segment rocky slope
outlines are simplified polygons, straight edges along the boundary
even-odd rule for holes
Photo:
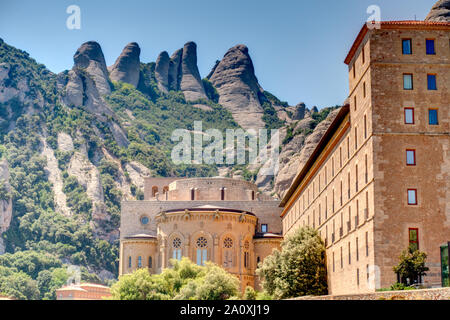
[[[245,45],[237,45],[227,51],[223,58],[212,70],[208,78],[219,93],[219,103],[229,110],[232,114],[235,120],[244,128],[264,128],[262,101],[263,91],[260,86],[256,77],[253,63],[250,57],[248,49]]]
[[[425,21],[446,22],[450,22],[450,0],[438,0],[432,8],[425,20]]]
[[[140,47],[135,43],[128,44],[112,66],[108,68],[100,45],[93,41],[82,44],[74,55],[73,69],[55,75],[24,53],[0,41],[0,192],[0,234],[0,253],[22,251],[50,252],[65,263],[80,265],[103,278],[112,278],[117,271],[117,258],[121,199],[141,199],[145,176],[214,176],[219,174],[252,179],[248,172],[252,171],[261,190],[267,194],[278,193],[288,179],[257,176],[261,166],[250,168],[218,167],[214,165],[173,165],[169,156],[175,143],[170,138],[174,129],[191,128],[193,121],[203,121],[204,130],[214,128],[223,132],[227,129],[246,128],[281,128],[281,139],[293,135],[293,141],[304,139],[310,132],[294,135],[291,131],[304,125],[312,128],[316,125],[313,112],[307,109],[305,105],[289,106],[259,86],[251,59],[245,46],[239,45],[232,48],[210,73],[209,80],[201,79],[197,65],[197,45],[190,41],[170,56],[167,52],[162,52],[155,62],[140,63]],[[292,157],[303,146],[303,142],[290,142],[284,147],[291,153],[282,153],[282,161]]]

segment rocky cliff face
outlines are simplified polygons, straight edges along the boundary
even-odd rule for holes
[[[157,81],[158,87],[159,90],[165,93],[167,93],[168,92],[170,88],[169,83],[169,71],[170,63],[171,61],[167,52],[163,51],[164,52],[161,52],[157,59],[155,69],[155,76]]]
[[[127,45],[123,50],[121,54],[117,59],[114,65],[108,68],[110,73],[110,79],[114,81],[120,81],[125,82],[131,84],[136,88],[139,82],[140,68],[140,54],[141,50],[138,44],[134,42]]]
[[[310,116],[297,122],[293,130],[301,133],[294,136],[290,142],[283,146],[280,156],[280,169],[277,175],[274,179],[273,188],[274,193],[281,198],[285,195],[295,177],[301,170],[316,147],[322,137],[338,113],[339,109],[337,109],[329,113],[326,119],[318,124],[310,135],[305,134],[306,130],[311,127],[313,120]]]
[[[13,207],[12,206],[12,199],[10,194],[11,190],[11,187],[9,183],[9,173],[8,162],[5,160],[0,160],[0,185],[1,189],[0,192],[2,193],[0,196],[0,236],[2,233],[7,231],[11,223]],[[5,252],[5,248],[2,237],[0,237],[0,254],[3,254]]]
[[[253,64],[248,52],[248,48],[244,45],[238,45],[228,50],[222,60],[215,66],[212,73],[208,78],[220,94],[219,103],[229,110],[235,119],[242,127],[247,129],[252,128],[258,129],[264,127],[264,122],[262,119],[263,111],[259,97],[262,93],[262,90],[255,75]]]
[[[175,52],[170,59],[166,51],[161,52],[157,59],[155,69],[155,78],[156,78],[159,90],[166,93],[170,90],[181,90],[183,93],[187,101],[194,101],[207,98],[200,75],[197,64],[197,45],[193,42],[189,42],[184,45],[183,49],[180,49]]]
[[[194,101],[200,99],[207,99],[204,88],[202,83],[197,65],[197,45],[193,42],[189,42],[184,45],[181,64],[181,79],[180,88],[184,95],[187,101]]]
[[[425,20],[425,21],[446,22],[450,22],[450,0],[438,0],[432,8]]]
[[[74,68],[78,68],[85,69],[90,76],[91,76],[100,95],[105,95],[110,94],[111,90],[108,79],[108,72],[106,64],[102,50],[99,44],[93,41],[90,41],[83,44],[77,51],[74,56]]]

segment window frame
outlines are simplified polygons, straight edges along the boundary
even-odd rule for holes
[[[404,124],[411,125],[415,124],[415,115],[414,108],[412,107],[405,107],[404,110]],[[406,121],[407,119],[406,112],[407,110],[411,110],[412,112],[412,122],[408,122]]]
[[[428,125],[434,125],[432,126],[439,125],[439,117],[438,110],[440,109],[434,108],[429,108],[428,111]],[[430,111],[435,111],[436,113],[436,123],[431,123],[430,120]]]
[[[409,166],[416,166],[416,150],[414,149],[406,149],[406,165]],[[413,163],[408,163],[408,152],[413,152]]]
[[[412,39],[413,38],[403,38],[402,41],[402,54],[405,55],[411,55],[413,54]],[[404,48],[405,50],[404,43],[407,41],[409,41],[409,48],[410,52],[409,53],[405,53],[405,52]]]
[[[437,74],[433,73],[428,73],[427,76],[427,90],[430,91],[436,91],[438,90],[437,83]],[[434,88],[431,88],[430,90],[430,77],[434,77]]]
[[[408,228],[408,246],[409,246],[413,243],[415,243],[417,248],[415,249],[418,250],[419,250],[419,228]],[[416,231],[416,240],[411,240],[411,231]]]
[[[261,224],[261,233],[267,233],[268,231],[268,224]],[[264,230],[265,227],[265,232]]]
[[[414,90],[414,77],[412,73],[403,73],[403,90],[410,91]],[[411,76],[411,88],[406,88],[405,85],[405,76]]]
[[[436,55],[436,39],[432,38],[427,38],[425,42],[426,55]],[[433,45],[433,53],[429,53],[428,50],[428,42],[431,41],[432,41]]]
[[[418,204],[417,193],[417,189],[413,188],[409,188],[408,190],[407,188],[407,204],[411,206],[417,206]],[[409,196],[411,191],[415,192],[414,193],[414,201],[416,202],[410,202],[410,196]]]

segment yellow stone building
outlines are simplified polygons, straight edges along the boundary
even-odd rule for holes
[[[138,268],[147,268],[153,273],[159,273],[165,268],[170,267],[169,260],[187,257],[201,266],[207,261],[211,261],[223,267],[229,272],[237,276],[241,282],[241,290],[247,286],[258,287],[258,280],[255,274],[257,263],[271,253],[274,248],[279,248],[282,240],[281,211],[278,201],[259,193],[255,185],[247,181],[224,178],[193,178],[189,179],[171,178],[147,178],[145,182],[144,201],[126,201],[122,202],[119,275],[130,273]]]
[[[326,244],[329,294],[339,294],[372,292],[379,288],[388,287],[398,279],[392,269],[398,262],[399,254],[411,244],[428,254],[429,271],[422,281],[427,286],[440,286],[440,246],[450,240],[450,138],[449,134],[450,86],[450,22],[391,21],[381,23],[379,28],[371,29],[365,24],[357,37],[345,61],[349,68],[349,98],[294,181],[281,203],[284,235],[289,235],[301,226],[308,225],[318,229]]]

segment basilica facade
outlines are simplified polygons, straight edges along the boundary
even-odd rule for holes
[[[282,238],[281,209],[278,201],[259,193],[255,185],[247,181],[219,177],[215,178],[149,178],[145,180],[144,200],[122,202],[119,275],[128,274],[139,268],[148,268],[151,273],[159,273],[165,268],[170,267],[170,260],[187,257],[199,265],[204,265],[206,261],[214,262],[239,278],[242,290],[247,286],[259,288],[259,282],[255,274],[258,262],[260,262],[276,248],[280,248]]]

